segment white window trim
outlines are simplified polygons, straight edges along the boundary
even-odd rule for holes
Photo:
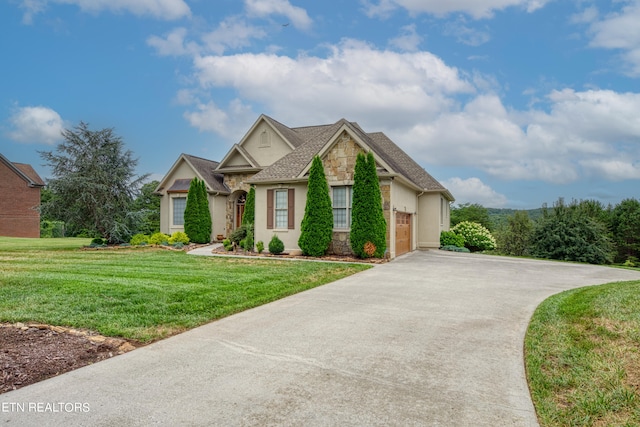
[[[273,221],[274,230],[283,231],[288,231],[288,214],[289,216],[288,207],[288,189],[274,189],[273,198],[274,196],[273,205],[273,214],[274,216]],[[284,193],[284,208],[279,208],[277,203],[278,199],[278,193]],[[278,212],[284,212],[284,225],[278,223]]]

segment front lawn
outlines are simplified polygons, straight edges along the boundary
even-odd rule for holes
[[[148,342],[169,336],[219,318],[351,275],[371,267],[363,264],[351,264],[285,261],[280,260],[212,258],[188,255],[183,252],[149,248],[90,251],[77,250],[81,245],[89,243],[87,239],[22,239],[0,238],[0,322],[36,322],[94,330],[105,336],[116,336]]]
[[[541,426],[640,426],[640,280],[577,289],[552,296],[540,305],[532,318],[525,341],[525,355],[529,386]]]

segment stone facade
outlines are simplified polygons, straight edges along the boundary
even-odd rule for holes
[[[357,154],[364,151],[345,131],[338,139],[334,146],[328,151],[323,159],[323,163],[327,180],[329,184],[338,182],[341,183],[347,182],[352,183],[353,179]]]
[[[226,216],[226,224],[225,228],[226,232],[226,236],[229,236],[235,228],[235,206],[238,196],[242,193],[238,193],[238,191],[242,191],[248,193],[250,189],[250,186],[247,182],[255,173],[242,173],[236,174],[224,173],[224,182],[231,191],[231,195],[227,197]]]

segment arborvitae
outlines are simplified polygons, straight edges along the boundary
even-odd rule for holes
[[[184,215],[184,230],[191,242],[197,242],[199,237],[200,219],[199,214],[200,210],[199,205],[200,200],[198,180],[199,179],[195,178],[191,181],[187,196],[187,200]]]
[[[242,219],[242,225],[253,225],[255,221],[255,191],[254,187],[251,187],[247,195],[245,203],[245,208]]]
[[[305,210],[305,214],[301,226],[301,232],[298,243],[304,255],[315,256],[321,256],[325,254],[332,240],[333,220],[333,214],[329,190],[322,162],[319,156],[315,156],[312,163],[309,173],[307,196]]]
[[[386,248],[386,224],[382,208],[382,201],[375,161],[373,155],[370,151],[366,156],[362,153],[357,154],[354,177],[352,211],[352,217],[350,237],[351,248],[356,255],[362,258],[374,256],[383,258]]]
[[[207,195],[206,185],[204,181],[199,181],[200,197],[199,196],[200,224],[200,242],[197,243],[209,243],[211,239],[212,227],[212,223],[211,214],[209,208],[208,193]]]

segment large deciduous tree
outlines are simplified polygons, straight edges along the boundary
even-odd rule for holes
[[[305,255],[314,256],[321,256],[325,254],[332,240],[333,224],[333,214],[328,184],[326,178],[323,165],[319,156],[315,156],[312,163],[309,173],[308,187],[304,218],[301,225],[301,233],[298,242],[299,246]]]
[[[126,242],[137,229],[140,221],[140,214],[131,210],[134,197],[147,175],[137,176],[135,170],[138,163],[130,150],[125,150],[123,140],[110,128],[94,131],[83,121],[78,126],[62,131],[63,140],[54,151],[45,151],[39,152],[46,165],[51,168],[52,177],[48,182],[48,187],[51,191],[51,199],[42,205],[43,215],[65,221],[68,235],[85,235],[103,238],[111,243]]]
[[[611,217],[611,230],[613,234],[613,238],[617,248],[617,255],[616,260],[620,262],[624,262],[628,260],[635,263],[640,256],[640,201],[633,199],[625,199],[612,210]]]
[[[362,153],[357,154],[354,176],[352,212],[350,239],[352,251],[359,257],[364,258],[373,256],[382,258],[386,250],[386,223],[382,207],[382,198],[377,173],[375,160],[372,151],[366,155]]]

